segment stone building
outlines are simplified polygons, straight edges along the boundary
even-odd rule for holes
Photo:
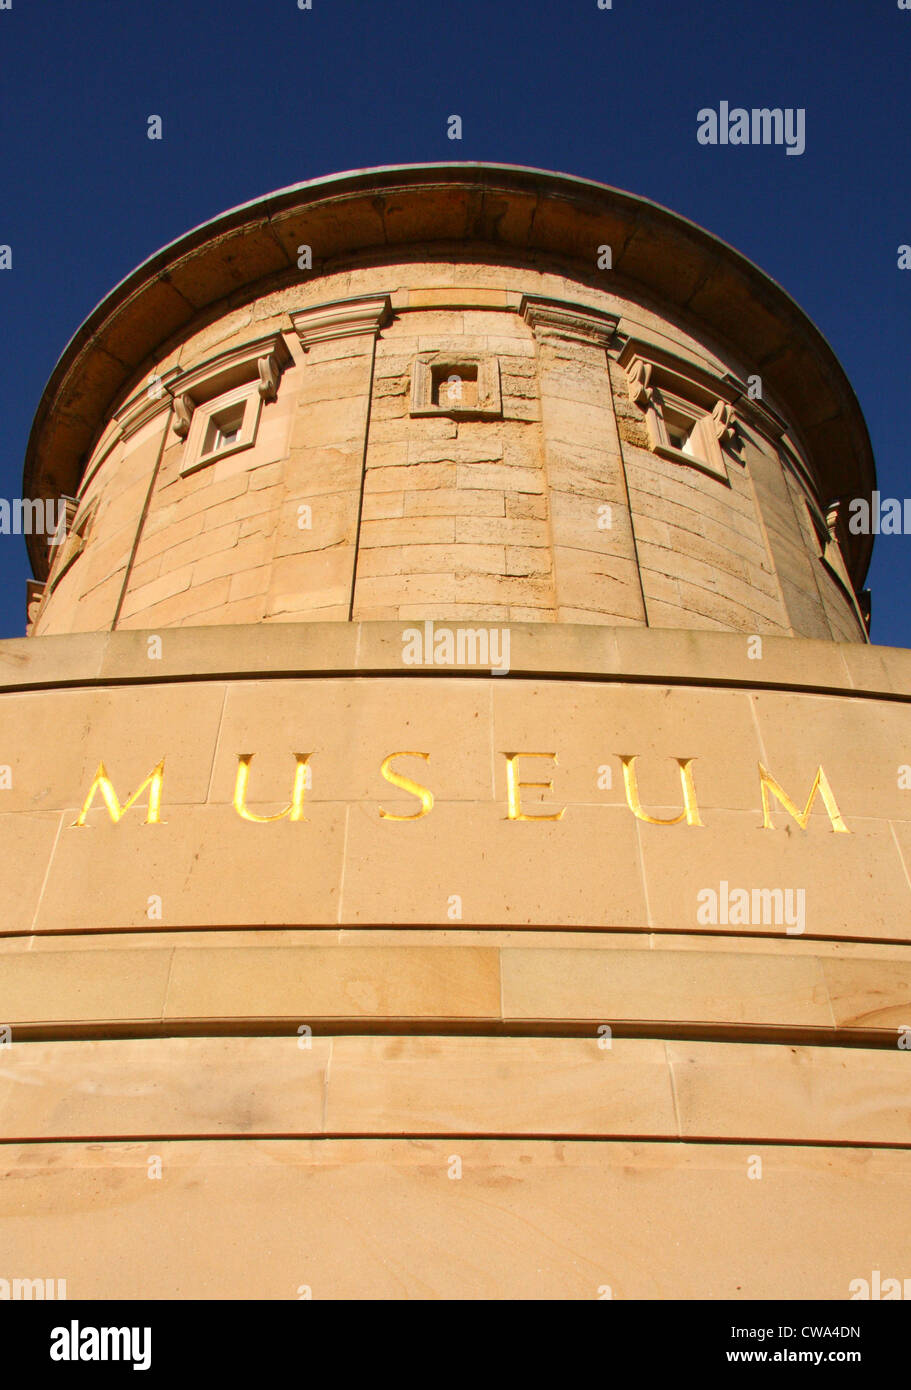
[[[510,166],[459,164],[376,169],[311,181],[223,214],[156,254],[110,293],[67,346],[43,395],[27,451],[23,496],[66,506],[58,534],[30,536],[29,637],[0,643],[0,845],[13,871],[2,878],[2,1277],[64,1277],[71,1297],[848,1298],[874,1270],[901,1279],[911,1119],[909,654],[869,645],[869,536],[849,532],[846,504],[876,487],[868,433],[852,389],[826,341],[781,288],[717,238],[646,200],[583,180]]]

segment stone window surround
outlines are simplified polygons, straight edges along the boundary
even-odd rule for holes
[[[251,382],[220,395],[194,410],[186,437],[185,451],[180,470],[180,476],[186,476],[216,461],[252,447],[255,442],[263,398],[255,383]],[[238,437],[234,442],[204,453],[206,440],[213,417],[235,406],[242,406],[243,412]]]
[[[519,303],[503,305],[502,313],[519,313],[538,339],[570,339],[600,347],[626,369],[631,398],[645,408],[651,446],[657,454],[729,482],[724,454],[742,421],[776,444],[783,463],[798,480],[820,541],[820,562],[847,596],[864,629],[864,616],[846,572],[834,517],[821,507],[802,460],[786,437],[787,425],[764,400],[749,397],[745,383],[729,371],[719,373],[641,337],[639,324],[626,326],[616,313],[563,299],[523,294]],[[282,371],[294,361],[281,330],[224,351],[188,370],[175,366],[150,380],[118,411],[101,440],[92,471],[83,478],[79,498],[111,449],[150,422],[160,412],[173,404],[175,435],[188,441],[182,476],[254,443],[263,401],[275,399]],[[412,415],[501,415],[499,358],[439,351],[420,353],[412,379]],[[361,334],[377,335],[392,318],[390,295],[377,293],[321,303],[289,314],[305,353],[313,342]],[[477,406],[435,405],[430,401],[431,367],[442,361],[457,368],[459,364],[478,365],[478,402]],[[241,437],[233,444],[203,457],[200,451],[212,413],[240,399],[246,406]],[[67,536],[45,591],[48,597],[86,545],[94,507],[74,526],[74,502],[67,512]],[[674,447],[668,439],[662,408],[665,401],[696,424],[701,459]],[[494,385],[486,390],[485,376],[489,373]]]
[[[275,399],[280,375],[293,361],[282,331],[277,331],[220,353],[187,370],[175,365],[159,375],[148,376],[144,385],[130,397],[116,413],[92,453],[93,459],[79,486],[80,498],[115,446],[129,438],[163,411],[173,406],[175,414],[174,431],[180,439],[188,436],[197,407],[210,404],[215,396],[241,384],[255,385],[263,401]],[[291,322],[305,353],[312,343],[366,333],[376,334],[391,316],[389,294],[376,294],[326,302],[290,313]],[[223,457],[227,449],[216,456]]]
[[[174,403],[173,432],[186,443],[180,474],[185,476],[216,460],[253,447],[263,402],[275,400],[282,371],[293,360],[281,333],[275,333],[219,354],[168,383]],[[231,445],[203,454],[212,415],[239,404],[244,406],[239,438]]]
[[[699,365],[641,336],[638,324],[627,333],[622,319],[617,328],[621,346],[615,360],[628,373],[636,356],[658,368],[659,375],[671,373],[678,378],[677,387],[684,391],[692,390],[692,402],[700,407],[703,415],[710,414],[722,401],[731,407],[729,425],[742,435],[745,426],[757,434],[776,451],[784,451],[790,468],[805,491],[812,492],[808,469],[791,438],[791,431],[786,422],[767,400],[750,396],[746,382],[727,369],[723,373]],[[658,384],[653,374],[651,385]],[[683,455],[686,462],[692,462],[689,456]]]
[[[419,354],[413,365],[410,415],[414,417],[440,415],[453,417],[502,418],[502,402],[499,358],[491,355],[438,351]],[[618,320],[618,314],[567,300],[523,293],[518,304],[504,306],[498,311],[508,314],[518,313],[528,326],[537,342],[559,339],[607,349],[613,340]],[[444,406],[432,403],[432,368],[441,364],[453,368],[456,375],[461,364],[476,367],[478,374],[477,404],[462,407],[451,401]],[[488,312],[497,311],[485,304],[477,306]]]
[[[735,442],[737,421],[731,400],[730,377],[721,380],[677,355],[639,338],[629,337],[617,360],[626,373],[630,400],[644,411],[651,450],[660,457],[700,470],[730,485],[727,469],[726,452]],[[691,422],[695,452],[684,451],[672,444],[665,416],[669,411]]]
[[[102,439],[93,467],[82,480],[80,496],[114,445],[130,436],[173,402],[175,413],[174,429],[179,438],[187,438],[195,409],[240,380],[258,385],[261,400],[274,399],[279,374],[292,360],[281,331],[218,354],[188,372],[175,366],[157,378],[157,392],[146,386],[121,407]],[[569,339],[604,348],[627,369],[635,352],[664,372],[668,367],[701,387],[708,386],[716,407],[722,401],[737,402],[737,414],[776,442],[780,442],[786,425],[764,401],[748,399],[745,384],[729,372],[721,378],[637,336],[627,336],[618,313],[558,298],[522,293],[518,306],[504,306],[504,313],[518,313],[531,328],[536,339]],[[291,322],[305,353],[313,342],[361,334],[377,335],[393,316],[390,293],[376,293],[325,302],[290,313]],[[675,461],[698,467],[701,461],[664,443],[657,419],[653,422],[655,440]],[[453,413],[423,402],[430,385],[418,384],[417,411],[432,414]],[[489,413],[483,406],[479,411],[464,410],[464,415]],[[183,473],[204,462],[198,457]],[[720,476],[715,453],[715,467],[708,470]],[[499,364],[497,360],[496,388],[499,392]],[[484,360],[472,355],[472,364]],[[432,354],[420,355],[426,361]]]
[[[844,559],[843,539],[846,532],[846,515],[841,499],[836,499],[826,508],[824,529],[820,528],[813,516],[812,508],[808,508],[820,543],[820,562],[845,595],[864,633],[869,635],[869,611],[865,611],[860,597],[854,590]]]
[[[844,518],[837,502],[821,509],[808,472],[795,448],[787,441],[785,421],[764,401],[748,397],[745,384],[729,371],[721,378],[665,349],[635,336],[626,339],[617,360],[626,369],[630,399],[645,410],[651,446],[656,454],[715,475],[730,485],[725,464],[725,451],[745,422],[772,444],[783,467],[791,472],[801,489],[811,524],[819,540],[820,562],[845,594],[863,632],[868,634],[868,619],[849,579],[839,532],[844,529]],[[665,395],[674,409],[697,420],[702,444],[716,464],[720,457],[723,474],[670,444],[667,438],[662,411]]]
[[[501,418],[502,409],[499,358],[493,355],[436,351],[420,353],[413,361],[412,368],[410,416],[415,417],[437,416],[456,417]],[[433,403],[432,394],[434,368],[441,368],[450,375],[458,376],[460,369],[474,369],[477,375],[477,398],[474,403],[462,404],[450,397],[445,403]]]
[[[274,399],[280,373],[292,361],[281,331],[219,354],[187,372],[175,366],[161,376],[157,398],[148,387],[135,394],[116,415],[104,448],[80,489],[80,494],[111,448],[120,440],[128,437],[173,401],[175,413],[174,429],[179,438],[188,437],[195,410],[240,381],[257,386],[261,400]],[[652,366],[654,376],[655,366],[666,377],[669,370],[701,387],[711,382],[712,410],[737,400],[737,413],[778,441],[785,430],[784,422],[762,401],[746,400],[746,386],[729,372],[722,379],[643,339],[619,334],[620,318],[616,313],[558,298],[523,293],[517,310],[538,339],[554,336],[614,349],[621,344],[618,360],[627,370],[636,351]],[[391,298],[387,292],[324,302],[289,314],[305,353],[313,342],[366,333],[376,336],[392,317]],[[482,355],[458,354],[458,361],[478,365],[479,397],[491,400],[490,407],[479,402],[479,408],[440,407],[430,404],[428,363],[447,354],[421,353],[412,385],[412,414],[499,414],[499,361],[489,364],[496,371],[488,396],[481,379],[485,360]],[[652,425],[657,445],[677,461],[696,467],[702,462],[664,442],[657,418]],[[714,424],[712,439],[718,440],[717,428],[729,439],[735,419],[730,415]],[[719,476],[717,454],[709,470]],[[445,359],[458,366],[455,353]],[[201,458],[189,467],[202,466]],[[502,312],[515,313],[512,305]]]
[[[98,498],[93,499],[79,515],[80,503],[75,498],[63,497],[65,513],[60,522],[65,537],[58,541],[55,535],[54,544],[61,546],[44,589],[46,596],[50,595],[87,545],[98,506]]]
[[[786,422],[766,400],[749,396],[747,384],[728,369],[722,373],[700,365],[642,336],[641,324],[625,322],[622,314],[558,298],[522,294],[519,312],[539,340],[560,339],[603,347],[627,372],[635,357],[641,357],[669,381],[675,376],[679,396],[682,389],[686,400],[705,408],[691,413],[702,417],[716,411],[726,419],[725,429],[732,431],[747,425],[775,446],[785,448],[793,470],[807,489],[809,475],[800,457],[785,439],[788,428]],[[681,461],[691,464],[695,461],[684,453]],[[730,407],[730,413],[720,410],[722,403]]]
[[[175,415],[173,429],[179,440],[187,437],[196,407],[209,403],[215,397],[241,385],[257,388],[261,401],[274,400],[281,374],[294,361],[280,330],[219,353],[193,368],[185,369],[175,366],[158,376],[149,376],[140,390],[134,393],[117,412],[93,452],[94,460],[79,484],[79,497],[83,496],[87,487],[114,447],[129,438],[164,410],[173,407]]]
[[[637,357],[653,369],[647,387],[656,388],[661,377],[673,409],[700,424],[700,444],[704,427],[706,461],[674,448],[667,437],[663,420],[654,419],[650,436],[655,452],[690,467],[695,467],[727,481],[723,446],[735,443],[735,430],[742,433],[746,425],[781,452],[808,498],[814,497],[809,472],[787,437],[787,423],[766,400],[749,396],[747,383],[728,370],[721,372],[704,367],[642,336],[641,324],[625,322],[621,314],[567,300],[536,295],[522,295],[519,311],[539,341],[568,340],[602,348],[628,372]]]

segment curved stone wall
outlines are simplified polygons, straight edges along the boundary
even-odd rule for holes
[[[250,300],[174,341],[112,409],[87,462],[65,544],[51,548],[51,573],[32,630],[37,635],[116,628],[299,620],[461,618],[492,622],[557,621],[713,629],[865,641],[865,625],[842,551],[844,519],[830,510],[799,441],[799,421],[786,422],[762,388],[755,363],[735,360],[673,317],[568,276],[486,261],[481,250],[467,259],[393,263],[320,277]]]
[[[895,763],[911,703],[911,656],[860,646],[765,638],[759,657],[738,634],[662,633],[573,625],[516,629],[508,673],[403,666],[400,623],[328,623],[84,635],[3,643],[0,712],[10,784],[3,792],[0,847],[21,873],[2,880],[0,1015],[12,1033],[0,1079],[3,1245],[12,1270],[57,1272],[72,1297],[279,1297],[498,1297],[849,1298],[852,1280],[903,1273],[900,1207],[907,1178],[911,804]],[[690,817],[680,764],[691,765]],[[250,1264],[252,1238],[270,1259]],[[312,776],[294,788],[299,760]]]
[[[0,876],[0,1239],[10,1275],[64,1278],[69,1298],[838,1298],[906,1272],[902,1221],[911,1146],[911,764],[907,744],[911,655],[868,645],[863,587],[871,540],[845,530],[844,500],[876,486],[866,425],[832,350],[779,287],[700,229],[632,195],[537,171],[457,166],[368,171],[281,191],[191,232],[126,278],[85,322],[54,369],[28,447],[25,494],[68,499],[65,535],[32,537],[31,637],[0,644],[0,854],[17,872]]]

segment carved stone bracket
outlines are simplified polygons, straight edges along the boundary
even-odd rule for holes
[[[244,384],[256,382],[260,398],[271,401],[275,399],[282,370],[291,363],[291,355],[280,333],[275,333],[219,354],[187,371],[182,371],[166,385],[174,404],[174,432],[181,440],[188,437],[194,412],[199,406]]]
[[[185,438],[189,431],[194,407],[194,403],[190,395],[185,394],[174,397],[174,407],[175,415],[173,428],[179,438]]]
[[[711,418],[713,431],[720,445],[724,446],[732,444],[736,437],[736,419],[734,410],[729,403],[719,400],[713,409]]]
[[[612,313],[565,301],[537,296],[523,295],[519,308],[519,312],[532,329],[537,338],[555,337],[601,347],[606,350],[613,340],[619,316]]]
[[[627,372],[628,391],[631,402],[644,410],[650,406],[652,394],[650,386],[652,372],[652,365],[641,359],[636,359]]]
[[[269,354],[258,359],[257,364],[259,378],[258,391],[263,400],[270,401],[275,400],[277,393],[277,388],[280,377],[280,369],[274,354]]]
[[[87,544],[98,505],[97,497],[87,505],[77,520],[80,504],[76,498],[65,496],[60,498],[63,509],[58,529],[50,542],[52,556],[57,556],[51,562],[51,572],[47,584],[47,594],[51,593]]]
[[[46,586],[44,582],[31,579],[26,581],[26,636],[30,636],[39,617]]]
[[[314,343],[333,339],[371,334],[375,337],[391,317],[390,295],[382,294],[335,301],[292,312],[291,319],[305,352]]]
[[[53,539],[56,545],[61,544],[72,531],[79,504],[76,498],[68,496],[61,496],[59,503],[61,514],[61,520]]]

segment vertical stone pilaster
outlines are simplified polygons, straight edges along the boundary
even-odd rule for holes
[[[285,482],[285,507],[289,517],[308,507],[308,525],[285,526],[275,554],[266,618],[348,619],[351,612],[376,340],[381,328],[390,316],[390,299],[386,293],[324,303],[291,314],[292,323],[306,355]]]
[[[607,349],[614,333],[618,316],[589,307],[535,296],[525,296],[519,309],[536,336],[548,505],[552,539],[557,621],[642,623],[646,621],[619,441],[613,408]]]

